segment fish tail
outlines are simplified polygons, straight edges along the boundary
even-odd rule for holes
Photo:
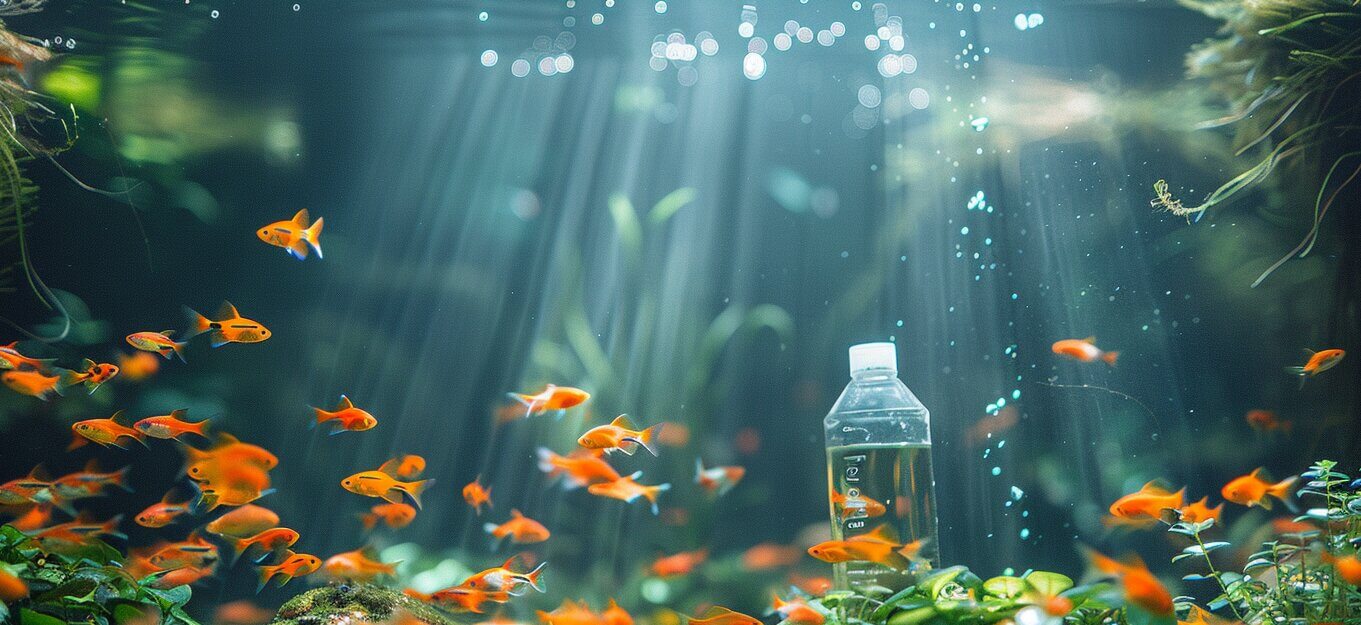
[[[561,473],[560,469],[554,465],[554,461],[559,455],[545,447],[539,447],[536,451],[538,459],[538,468],[542,471],[549,474],[549,478],[555,476]]]
[[[186,335],[191,338],[200,334],[207,332],[211,329],[211,320],[190,308],[186,306],[183,308],[185,316],[189,323],[189,327],[186,331]],[[177,353],[180,350],[176,348]]]
[[[658,455],[652,443],[657,435],[665,424],[663,423],[658,423],[639,432],[636,438],[637,442],[645,449],[655,457]]]
[[[530,395],[511,392],[513,393],[507,393],[507,396],[527,408],[527,413],[532,413],[536,405],[534,396]]]
[[[1112,367],[1116,366],[1117,361],[1120,353],[1119,351],[1106,351],[1108,352],[1103,352],[1100,358],[1108,365]]]
[[[330,413],[320,408],[313,407],[315,418],[314,422],[309,423],[309,429],[313,429],[318,425],[334,417]]]
[[[187,426],[186,429],[191,432],[205,438],[210,438],[208,431],[209,425],[209,419],[205,419]]]
[[[301,232],[302,237],[312,248],[316,253],[319,259],[323,258],[322,249],[319,242],[319,236],[322,230],[325,218],[319,217],[312,225]]]
[[[258,583],[256,591],[257,594],[264,589],[277,570],[277,568],[273,566],[262,566],[258,568]]]
[[[524,575],[524,579],[529,583],[532,588],[541,593],[546,592],[546,588],[541,584],[541,578],[543,570],[547,563],[547,562],[541,563],[528,573]]]
[[[1288,478],[1268,487],[1267,493],[1279,499],[1292,511],[1298,510],[1291,498],[1291,491],[1298,479],[1297,475]]]
[[[116,486],[129,493],[135,492],[133,488],[128,484],[127,477],[131,469],[131,464],[118,470],[111,475],[109,479],[109,483]]]
[[[425,490],[435,482],[434,478],[415,482],[409,482],[402,485],[400,489],[408,495],[418,510],[422,508],[420,497]]]
[[[664,483],[644,489],[644,495],[649,501],[651,505],[651,510],[654,516],[659,514],[658,500],[660,493],[669,490],[671,486],[669,483]]]
[[[52,371],[58,374],[58,381],[55,389],[59,395],[63,394],[65,389],[82,383],[85,379],[84,374],[76,371],[54,367]]]

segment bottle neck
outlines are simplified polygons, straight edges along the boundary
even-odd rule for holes
[[[896,378],[896,371],[892,369],[883,368],[881,369],[867,369],[855,372],[851,376],[852,382],[867,382],[884,381]]]

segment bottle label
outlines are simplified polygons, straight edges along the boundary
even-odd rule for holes
[[[865,478],[864,474],[867,457],[865,454],[843,456],[843,480],[846,485],[844,494],[847,501],[853,502],[861,499],[862,493],[860,485]],[[867,526],[867,514],[863,505],[858,507],[848,507],[851,512],[843,516],[844,530],[848,536],[858,533]]]

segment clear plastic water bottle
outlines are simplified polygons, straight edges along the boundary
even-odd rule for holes
[[[896,349],[894,343],[869,343],[852,346],[849,351],[851,380],[825,419],[826,442],[833,540],[842,540],[873,531],[886,523],[904,543],[924,539],[918,557],[938,567],[937,526],[931,459],[929,412],[897,377]],[[905,582],[902,572],[881,564],[856,561],[834,565],[834,585],[837,590],[863,589],[870,586],[900,588]]]

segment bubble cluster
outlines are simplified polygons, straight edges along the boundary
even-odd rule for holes
[[[656,35],[650,47],[651,56],[648,66],[655,71],[664,71],[671,67],[677,69],[677,81],[684,86],[693,86],[698,80],[699,72],[694,62],[701,56],[714,56],[718,51],[718,42],[709,31],[698,32],[692,44],[683,33],[677,31],[668,34]]]
[[[531,47],[511,63],[511,74],[519,78],[527,77],[534,69],[544,76],[569,73],[575,66],[575,60],[569,51],[576,46],[576,35],[569,31],[562,31],[554,38],[542,35],[535,38]],[[483,67],[491,68],[498,64],[499,56],[495,50],[487,49],[480,54],[480,61]]]
[[[1038,13],[1018,13],[1014,19],[1014,24],[1017,29],[1023,31],[1036,28],[1044,23],[1044,18],[1042,14]]]

